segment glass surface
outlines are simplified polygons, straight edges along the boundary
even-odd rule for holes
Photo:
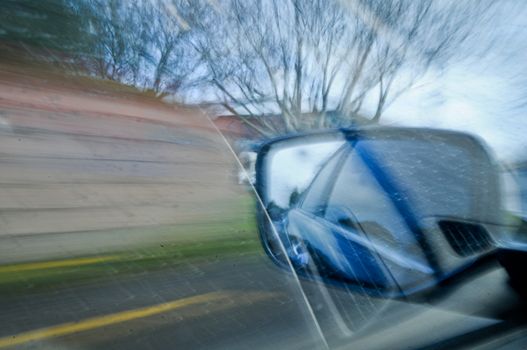
[[[337,348],[369,349],[420,348],[527,348],[527,327],[522,254],[476,263],[474,256],[491,251],[495,240],[511,249],[527,250],[527,178],[526,174],[527,126],[527,3],[520,0],[140,0],[4,0],[0,2],[0,349],[314,349]],[[352,167],[353,172],[337,173],[330,201],[354,205],[357,219],[399,226],[398,234],[409,232],[384,184],[370,176],[372,158],[396,179],[402,195],[411,201],[444,270],[453,274],[456,267],[463,266],[463,272],[421,296],[386,298],[341,281],[309,278],[287,264],[279,268],[270,261],[258,229],[259,200],[255,193],[255,159],[262,146],[278,137],[331,130],[375,129],[379,127],[427,127],[467,132],[483,142],[494,163],[512,176],[510,191],[494,188],[477,162],[469,161],[456,145],[385,141],[368,144],[370,161]],[[276,207],[270,218],[280,230],[290,223],[286,213],[297,215],[297,228],[328,230],[298,208],[318,172],[343,141],[302,147],[301,141],[268,166],[273,191],[267,194]],[[423,253],[408,239],[400,240],[376,227],[388,246],[396,245],[416,256]],[[440,162],[448,176],[415,166],[419,158]],[[298,240],[283,248],[274,240],[283,260],[292,246],[301,258],[305,247]],[[326,210],[332,228],[343,229],[348,224],[334,219],[343,212]],[[339,167],[359,160],[354,155]]]
[[[310,184],[315,176],[328,159],[337,151],[344,141],[331,141],[329,142],[317,143],[310,145],[300,145],[281,148],[271,152],[269,156],[270,163],[267,167],[268,177],[268,185],[267,202],[273,202],[281,208],[289,208],[291,204],[291,195],[300,196]]]

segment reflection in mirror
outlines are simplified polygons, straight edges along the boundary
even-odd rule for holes
[[[296,137],[271,142],[259,156],[258,189],[275,229],[264,223],[265,218],[260,214],[260,227],[264,243],[270,256],[278,263],[289,262],[299,274],[353,286],[360,291],[388,296],[407,295],[429,289],[444,280],[467,269],[480,259],[496,251],[503,240],[501,232],[504,222],[498,174],[493,161],[480,141],[465,134],[424,129],[378,128],[365,131],[337,132],[333,135]]]
[[[311,182],[316,174],[324,164],[337,150],[345,142],[342,140],[333,140],[335,141],[321,142],[306,145],[301,144],[273,151],[270,155],[269,161],[267,167],[267,179],[268,183],[266,197],[268,203],[272,203],[282,209],[287,209],[297,203],[299,197]]]
[[[305,192],[303,201],[288,211],[282,228],[286,241],[295,242],[288,254],[294,265],[319,275],[351,282],[372,290],[399,291],[416,283],[431,279],[434,273],[413,234],[398,209],[391,200],[388,192],[383,189],[361,157],[359,151],[364,149],[363,141],[359,141],[353,146],[344,146],[327,161]],[[298,242],[302,242],[303,250],[297,251]]]
[[[267,148],[262,146],[256,166],[257,189],[264,205],[266,213],[258,212],[260,232],[264,233],[262,239],[267,252],[275,259],[284,265],[288,264],[284,246],[288,241],[282,236],[285,217],[289,209],[297,205],[304,191],[308,187],[319,170],[327,161],[345,142],[344,134],[339,133],[333,133],[322,135],[313,135],[307,143],[304,137],[284,142],[275,143],[273,147]]]

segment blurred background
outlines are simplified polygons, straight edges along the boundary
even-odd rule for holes
[[[286,276],[268,261],[259,241],[254,218],[255,202],[250,186],[254,181],[255,152],[264,141],[276,136],[312,130],[371,125],[426,126],[470,132],[486,141],[502,168],[508,212],[524,230],[527,204],[527,87],[527,55],[526,4],[520,1],[344,0],[133,0],[2,0],[0,9],[0,347],[75,348],[268,348],[316,348],[349,346],[358,331],[382,319],[381,314],[406,315],[407,325],[377,338],[379,346],[403,347],[415,340],[420,346],[441,340],[414,336],[424,319],[445,330],[445,337],[491,326],[493,331],[516,332],[514,339],[524,339],[522,304],[514,293],[503,288],[506,278],[500,271],[456,292],[438,307],[374,298]],[[66,325],[71,324],[96,319],[81,330]],[[380,328],[392,329],[387,318]],[[118,321],[108,321],[109,315],[118,315]],[[122,314],[133,309],[144,313]],[[462,303],[467,312],[457,310]]]

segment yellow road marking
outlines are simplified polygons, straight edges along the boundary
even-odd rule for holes
[[[46,328],[39,329],[0,338],[0,348],[18,345],[32,341],[40,340],[48,338],[57,337],[94,329],[110,325],[147,317],[192,305],[204,303],[221,301],[230,297],[236,300],[236,305],[246,296],[248,302],[253,302],[257,300],[271,297],[275,295],[274,293],[237,293],[213,292],[185,298],[162,304],[96,317],[90,318],[76,322],[72,322]]]
[[[79,266],[100,263],[115,260],[119,257],[115,256],[104,256],[102,257],[95,257],[81,258],[62,260],[31,263],[25,263],[13,265],[0,266],[0,273],[20,272],[25,271],[45,269],[54,268],[66,267]]]

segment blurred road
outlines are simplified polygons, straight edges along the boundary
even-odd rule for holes
[[[407,342],[419,345],[447,346],[440,339],[455,337],[461,343],[483,329],[489,336],[501,331],[514,344],[523,339],[524,305],[508,287],[504,273],[495,268],[437,300],[412,303],[371,298],[340,287],[326,287],[313,282],[301,281],[273,266],[260,250],[237,248],[228,255],[206,247],[209,241],[235,240],[247,245],[257,239],[252,216],[252,203],[246,192],[234,184],[234,159],[206,118],[199,111],[166,106],[152,99],[99,90],[51,79],[31,78],[5,66],[0,69],[0,348],[86,349],[291,348],[295,349],[337,347],[400,348]],[[172,265],[166,258],[162,263],[130,262],[129,271],[121,274],[124,262],[116,262],[114,255],[132,253],[145,247],[162,247],[168,243],[201,253],[200,260],[180,260]],[[102,278],[77,279],[76,272],[54,274],[48,285],[36,279],[65,267],[78,267],[82,264],[114,273]],[[10,279],[13,274],[21,279],[14,285]],[[397,332],[400,343],[394,342],[393,332]],[[240,222],[251,229],[238,229]]]
[[[71,286],[65,283],[57,289],[2,298],[0,302],[0,348],[85,349],[163,349],[174,348],[265,349],[269,348],[288,349],[324,348],[326,343],[333,348],[406,348],[406,344],[436,348],[450,348],[454,344],[486,344],[490,339],[496,343],[497,335],[506,337],[505,341],[526,344],[525,307],[506,286],[505,277],[499,270],[483,275],[468,285],[456,290],[449,296],[432,304],[374,299],[352,293],[341,288],[329,288],[324,294],[316,283],[303,281],[302,287],[315,314],[316,321],[323,332],[321,338],[293,279],[268,264],[264,256],[234,258],[119,277],[111,281],[94,282]],[[441,343],[445,338],[454,343]]]
[[[81,323],[93,317],[160,305],[175,301],[182,300],[182,305],[148,317],[141,317],[123,322],[119,320],[102,327],[98,324],[84,332],[68,332],[60,337],[37,337],[33,343],[46,348],[132,349],[205,348],[217,347],[226,349],[255,347],[259,348],[274,345],[283,348],[290,344],[297,348],[320,345],[312,328],[297,302],[288,291],[292,286],[278,274],[269,274],[260,260],[252,258],[205,264],[123,277],[116,280],[61,289],[60,293],[56,291],[34,295],[29,295],[9,300],[3,299],[0,304],[2,310],[0,346],[16,342],[17,338],[9,338],[7,343],[2,337],[71,322]],[[203,300],[188,303],[184,301],[197,296],[204,296]],[[218,299],[212,293],[222,293]]]

